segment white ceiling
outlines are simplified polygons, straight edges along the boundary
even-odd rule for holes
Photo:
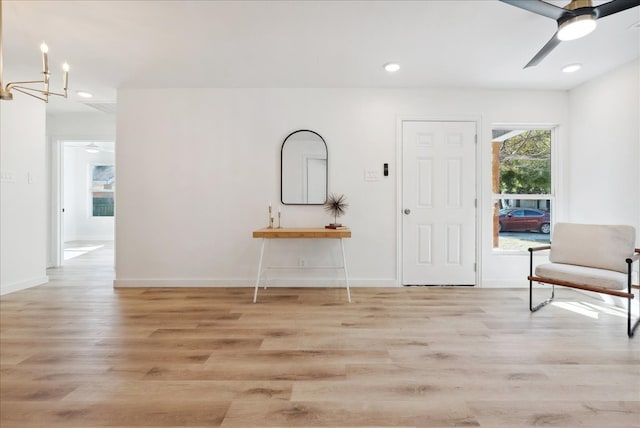
[[[495,0],[393,1],[208,1],[130,0],[58,1],[3,0],[4,81],[37,79],[41,68],[40,42],[47,41],[54,90],[62,79],[58,66],[65,60],[70,63],[70,100],[56,100],[49,105],[52,111],[96,111],[81,104],[74,91],[83,90],[96,94],[91,102],[115,102],[117,88],[140,87],[464,87],[567,90],[640,56],[640,29],[632,27],[640,21],[640,7],[601,19],[595,32],[580,40],[563,43],[538,66],[523,70],[524,66],[555,32],[556,22]],[[560,71],[565,64],[583,63],[582,71],[569,75]],[[381,66],[388,61],[400,62],[402,69],[394,74],[387,73]]]

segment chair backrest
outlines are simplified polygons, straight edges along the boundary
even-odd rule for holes
[[[584,266],[610,270],[626,273],[628,268],[625,260],[633,255],[635,246],[635,227],[626,225],[605,225],[562,223],[555,223],[553,232],[550,255],[550,262]]]

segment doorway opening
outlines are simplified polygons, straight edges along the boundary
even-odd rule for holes
[[[115,214],[116,175],[115,170],[115,143],[111,141],[58,141],[52,156],[52,183],[58,184],[52,187],[52,238],[50,266],[58,267],[79,264],[98,267],[114,266]]]

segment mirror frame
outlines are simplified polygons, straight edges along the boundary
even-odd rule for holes
[[[290,133],[284,140],[281,146],[280,167],[281,165],[280,174],[280,182],[281,186],[280,191],[280,200],[283,205],[324,205],[328,196],[328,148],[326,142],[322,136],[318,133],[312,130],[306,129],[300,129]],[[283,161],[283,157],[285,145],[291,136],[301,132],[308,132],[314,134],[321,140],[324,145],[326,155],[325,176],[325,201],[321,203],[313,203],[303,202],[299,203],[285,202],[283,196],[283,167],[284,169]]]

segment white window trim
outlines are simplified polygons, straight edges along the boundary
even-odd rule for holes
[[[490,188],[490,203],[492,208],[495,201],[502,199],[541,200],[549,200],[553,208],[551,215],[551,224],[553,233],[553,226],[558,216],[558,192],[560,179],[559,162],[560,149],[559,144],[560,139],[559,124],[541,124],[495,123],[491,125],[490,129],[517,130],[549,130],[551,134],[551,194],[495,194]],[[493,247],[492,242],[488,242],[492,253],[500,255],[517,255],[528,254],[528,251],[514,250],[509,250]],[[487,239],[491,239],[494,233],[490,233]]]

